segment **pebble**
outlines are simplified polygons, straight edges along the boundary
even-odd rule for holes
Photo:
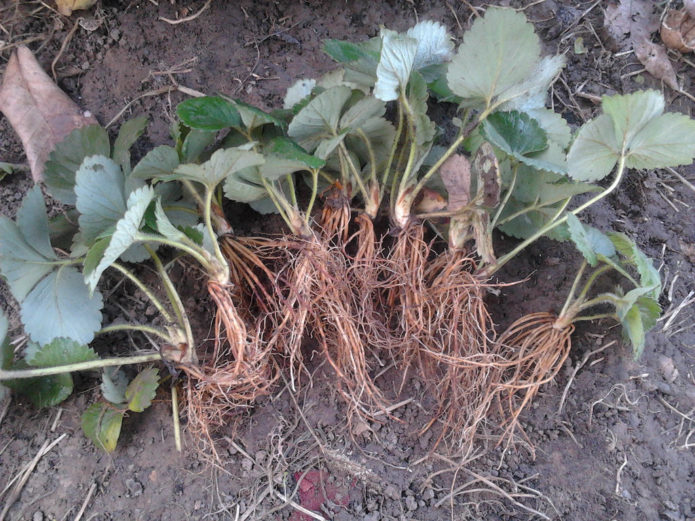
[[[410,511],[414,511],[418,509],[418,504],[414,496],[407,496],[405,501],[407,509]]]
[[[131,497],[136,497],[140,496],[143,492],[143,487],[141,483],[134,479],[127,479],[125,483],[127,489]]]
[[[32,517],[32,521],[44,521],[44,515],[42,511],[35,511]]]
[[[383,494],[387,497],[391,499],[396,500],[400,499],[401,495],[399,490],[393,485],[388,485],[385,489]]]

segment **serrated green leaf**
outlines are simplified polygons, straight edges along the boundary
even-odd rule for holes
[[[231,175],[249,167],[258,166],[264,164],[264,159],[262,155],[253,151],[235,148],[217,150],[209,160],[200,165],[190,164],[183,164],[176,168],[175,172],[176,178],[185,179],[200,183],[206,186],[210,189],[214,189],[217,185]]]
[[[368,58],[372,59],[375,67],[379,57],[378,51],[379,47],[376,47],[376,53],[372,44],[372,52],[370,52],[370,48],[363,43],[356,43],[331,39],[324,40],[323,50],[336,61],[340,63],[349,63]]]
[[[32,349],[29,357],[29,348],[27,351],[26,362],[33,367],[54,367],[71,364],[95,360],[99,358],[93,349],[84,344],[75,341],[69,338],[56,338],[49,343],[41,346],[36,345],[36,349]]]
[[[298,79],[293,85],[288,88],[283,101],[283,109],[291,109],[311,95],[313,90],[316,85],[316,79]]]
[[[277,157],[302,163],[307,169],[317,169],[321,168],[325,165],[325,161],[313,155],[308,153],[293,141],[283,137],[278,137],[271,140],[264,148],[264,152]]]
[[[500,105],[500,110],[518,110],[522,112],[529,112],[535,109],[540,109],[545,107],[547,92],[551,85],[560,74],[565,64],[566,58],[562,55],[541,58],[536,64],[534,71],[523,81],[511,87],[499,96],[506,101]]]
[[[427,85],[422,75],[415,71],[411,75],[410,83],[408,87],[408,100],[415,118],[416,136],[415,135],[416,143],[421,146],[432,142],[436,133],[436,128],[433,122],[429,118],[427,114],[427,108],[428,92]]]
[[[106,231],[113,228],[126,211],[125,179],[120,167],[115,161],[103,156],[92,156],[85,159],[75,175],[75,182],[76,207],[80,213],[78,220],[82,239],[88,247]]]
[[[430,20],[425,20],[418,23],[407,31],[406,35],[417,41],[417,47],[414,62],[414,68],[418,70],[424,67],[440,64],[449,61],[453,55],[454,45],[452,39],[445,26],[438,22]]]
[[[595,185],[573,181],[562,175],[543,170],[536,169],[527,165],[521,164],[517,172],[517,180],[514,187],[513,196],[517,201],[524,203],[536,203],[542,205],[552,205],[573,196],[589,192],[601,191],[601,188]]]
[[[481,125],[481,131],[486,140],[510,155],[518,159],[525,155],[545,150],[548,146],[546,134],[537,122],[527,114],[516,111],[496,112],[487,117]]]
[[[322,140],[334,137],[337,132],[338,125],[343,108],[351,96],[352,92],[350,88],[345,86],[338,86],[326,90],[308,103],[293,119],[288,128],[288,135],[296,140],[298,144],[308,151],[313,152]]]
[[[608,232],[608,236],[619,253],[627,262],[635,267],[640,277],[640,286],[646,288],[652,288],[648,295],[654,299],[658,299],[661,292],[661,280],[659,271],[654,266],[653,261],[638,248],[635,242],[630,239],[627,235],[617,232]]]
[[[569,146],[572,137],[570,128],[566,120],[559,114],[549,109],[543,108],[533,108],[533,109],[522,110],[530,115],[532,118],[536,120],[541,127],[545,132],[548,140],[557,144],[563,151]]]
[[[527,211],[508,221],[498,226],[501,231],[510,236],[520,239],[525,239],[530,237],[547,224],[557,214],[558,210],[557,206],[548,206],[537,210]],[[499,221],[502,221],[516,213],[524,211],[528,208],[528,204],[523,204],[516,200],[512,197],[505,206]],[[569,240],[569,232],[567,226],[564,224],[554,228],[545,235],[554,240],[561,241]]]
[[[3,384],[17,392],[29,398],[35,407],[40,408],[54,406],[62,402],[72,394],[73,388],[73,380],[69,373],[35,378],[2,381]]]
[[[48,191],[54,198],[67,205],[75,205],[74,187],[75,183],[75,174],[85,158],[94,155],[110,156],[111,149],[107,131],[98,125],[90,125],[73,130],[66,139],[57,145],[50,155],[45,165],[44,178]]]
[[[447,77],[451,89],[455,94],[464,98],[464,103],[481,105],[486,108],[491,106],[493,100],[500,101],[504,92],[531,77],[536,68],[540,53],[540,42],[534,31],[533,27],[522,14],[510,9],[492,8],[487,9],[484,17],[476,19],[469,31],[464,35],[464,39],[450,65]]]
[[[148,368],[140,372],[130,383],[126,388],[125,395],[128,405],[129,410],[136,412],[142,412],[151,405],[152,400],[154,399],[159,382],[159,374],[157,368]]]
[[[149,152],[140,160],[131,173],[131,177],[141,179],[155,179],[171,175],[179,164],[179,159],[178,154],[173,147],[165,146],[158,146]]]
[[[323,160],[328,159],[336,148],[344,141],[347,136],[347,130],[333,137],[325,139],[319,143],[314,152],[317,157]]]
[[[625,295],[616,302],[616,312],[623,328],[624,335],[628,338],[632,345],[635,358],[638,358],[642,354],[645,344],[645,335],[656,323],[661,311],[660,307],[654,299],[645,296],[649,288],[636,288]]]
[[[649,122],[630,142],[629,152],[626,159],[627,168],[646,169],[672,167],[691,164],[695,155],[695,121],[683,114],[667,113]]]
[[[63,337],[71,339],[86,345],[93,340],[95,332],[101,327],[103,301],[100,293],[96,290],[90,297],[90,292],[85,283],[82,275],[72,267],[61,267],[41,279],[21,303],[21,318],[26,331],[34,341],[42,345],[47,344],[56,338]]]
[[[113,152],[112,159],[119,165],[126,176],[130,175],[131,169],[131,163],[130,148],[145,131],[148,122],[146,116],[140,116],[124,122],[121,126],[113,147]]]
[[[609,115],[604,114],[582,125],[568,153],[567,159],[568,165],[568,175],[575,180],[593,182],[604,178],[613,170],[619,158],[620,150],[616,144],[613,123]]]
[[[567,213],[567,221],[571,240],[586,259],[590,266],[594,267],[598,264],[598,259],[597,255],[602,255],[606,257],[612,257],[616,252],[615,248],[609,237],[593,227],[581,223],[577,217],[571,213]]]
[[[338,127],[342,130],[346,130],[355,131],[361,128],[367,120],[377,117],[383,116],[386,110],[386,106],[384,102],[375,98],[370,96],[366,96],[358,101],[353,105],[341,116]]]
[[[86,436],[98,447],[109,453],[115,450],[120,433],[124,412],[116,409],[102,402],[91,405],[83,414],[81,421],[82,429]]]
[[[125,392],[128,384],[128,380],[124,372],[117,368],[104,368],[102,375],[102,382],[100,386],[102,391],[102,394],[107,401],[117,405],[126,403]]]
[[[382,44],[380,58],[376,70],[377,81],[374,87],[374,96],[383,101],[391,101],[397,99],[400,93],[404,91],[413,69],[418,48],[418,40],[409,36],[400,34],[394,31],[382,28],[381,33]]]
[[[197,129],[191,129],[186,135],[182,143],[180,153],[183,162],[198,162],[206,149],[214,143],[216,139],[216,132]]]
[[[168,239],[175,242],[180,242],[185,236],[185,234],[174,226],[170,221],[163,209],[160,200],[157,200],[155,207],[156,228],[159,233]]]
[[[246,203],[262,199],[268,196],[267,190],[263,185],[262,179],[258,167],[249,167],[233,173],[226,178],[223,187],[224,193],[227,198],[234,201]]]
[[[121,219],[117,222],[115,230],[100,262],[93,271],[85,275],[84,279],[92,292],[94,291],[103,271],[120,257],[135,241],[147,208],[155,196],[154,191],[151,187],[145,186],[131,193],[128,198],[126,211]]]
[[[16,299],[22,302],[39,281],[54,269],[60,262],[50,247],[48,236],[48,224],[45,212],[45,207],[38,185],[28,192],[19,210],[16,224],[4,216],[0,216],[0,269]]]
[[[204,96],[206,97],[192,98],[181,102],[177,107],[177,114],[181,121],[190,128],[208,131],[217,131],[231,127],[238,127],[241,122],[241,117],[233,102],[227,100],[218,96]]]
[[[242,121],[244,125],[248,130],[252,130],[261,126],[269,124],[272,124],[280,128],[285,126],[284,122],[254,106],[237,99],[234,103],[240,115]]]
[[[647,90],[626,95],[606,96],[602,97],[602,107],[604,114],[609,115],[613,123],[615,135],[615,143],[628,145],[645,125],[662,114],[665,107],[665,101],[662,94],[654,90]]]

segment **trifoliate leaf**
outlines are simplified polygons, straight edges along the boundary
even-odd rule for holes
[[[100,293],[96,291],[91,295],[81,274],[72,267],[62,267],[51,272],[40,281],[36,285],[23,301],[21,307],[21,318],[26,331],[34,341],[42,345],[47,344],[56,338],[63,337],[71,339],[86,345],[93,340],[94,334],[101,326],[103,301]]]
[[[567,221],[571,239],[577,248],[584,256],[590,266],[594,267],[598,264],[598,259],[597,255],[602,255],[606,257],[612,257],[616,251],[609,237],[595,228],[581,223],[577,217],[571,213],[567,213]]]
[[[86,157],[96,155],[110,157],[111,148],[106,130],[98,125],[91,125],[76,129],[69,134],[67,138],[56,146],[45,165],[44,178],[48,191],[54,198],[67,205],[74,205],[76,200],[74,192],[75,174]]]
[[[54,367],[71,364],[95,360],[99,358],[93,349],[84,344],[75,341],[68,338],[56,338],[49,343],[41,346],[35,345],[33,349],[27,348],[26,361],[31,367]]]
[[[382,44],[380,59],[376,71],[377,79],[374,89],[374,96],[383,101],[394,101],[404,89],[408,82],[413,69],[418,48],[418,41],[410,36],[402,35],[394,31],[382,28],[381,32]]]
[[[616,312],[623,328],[623,332],[626,338],[628,338],[632,345],[635,358],[639,358],[644,350],[646,333],[655,326],[661,312],[661,309],[657,301],[644,295],[648,292],[648,288],[636,288],[619,299],[616,304]]]
[[[192,98],[181,102],[177,107],[177,114],[181,121],[190,128],[208,131],[216,131],[231,127],[238,127],[241,122],[241,117],[233,102],[231,102],[218,96],[204,96],[206,97]]]
[[[661,280],[659,271],[655,268],[652,260],[637,247],[636,243],[623,233],[611,232],[607,234],[616,249],[625,260],[636,268],[640,278],[640,286],[646,288],[651,288],[651,291],[646,295],[657,300],[661,292]]]
[[[63,374],[34,378],[4,381],[3,384],[17,392],[28,397],[35,407],[40,408],[54,406],[62,402],[72,394],[73,388],[73,381],[70,374],[66,373]],[[17,368],[26,368],[21,365]]]
[[[547,148],[548,144],[545,133],[538,123],[527,114],[516,111],[509,112],[496,112],[487,117],[482,123],[481,131],[485,139],[508,154],[518,159],[527,154],[541,151]]]
[[[352,93],[351,88],[344,86],[338,86],[326,90],[308,103],[293,119],[288,128],[288,135],[297,141],[299,145],[308,151],[312,153],[322,140],[332,138],[336,133],[342,110]]]
[[[214,143],[216,139],[216,132],[198,129],[191,129],[186,135],[180,148],[180,154],[183,162],[198,162],[206,149],[208,147]]]
[[[106,231],[112,229],[125,212],[126,208],[125,179],[120,167],[115,161],[103,156],[92,156],[85,159],[75,175],[75,182],[76,206],[80,214],[78,221],[80,226],[82,240],[89,246]]]
[[[257,152],[235,148],[217,150],[206,162],[200,165],[192,164],[183,164],[176,168],[175,175],[177,179],[186,179],[203,184],[212,190],[227,177],[246,168],[263,164],[264,160],[263,156]]]
[[[626,158],[625,165],[629,168],[656,168],[691,164],[695,155],[695,122],[685,115],[672,113],[663,114],[664,102],[662,94],[656,91],[644,91],[628,95],[603,97],[604,114],[584,125],[580,130],[570,150],[568,157],[570,177],[581,180],[598,180],[608,175],[622,155]]]
[[[83,414],[81,420],[82,429],[86,436],[98,447],[110,453],[115,450],[120,433],[124,412],[102,402],[91,405]]]
[[[265,112],[258,108],[237,99],[234,103],[240,115],[242,121],[244,125],[248,130],[252,130],[261,126],[268,124],[272,124],[280,128],[285,126],[284,122]]]
[[[128,409],[134,412],[142,412],[151,405],[152,400],[154,399],[159,382],[159,376],[157,368],[148,368],[140,372],[130,383],[127,387],[125,393],[125,397],[128,404]]]
[[[94,291],[103,271],[120,257],[137,239],[137,235],[147,208],[155,196],[154,191],[151,187],[145,186],[131,193],[128,198],[126,211],[122,218],[117,222],[115,230],[100,262],[93,271],[84,273],[84,279],[92,292]]]
[[[356,131],[364,125],[366,121],[372,118],[383,116],[386,110],[386,107],[384,102],[373,97],[368,96],[359,100],[342,115],[339,122],[339,129],[344,130]]]
[[[4,216],[0,216],[0,270],[16,299],[22,302],[39,281],[54,269],[60,263],[50,247],[47,218],[40,188],[36,186],[28,192],[19,210],[16,224]]]
[[[592,182],[602,179],[610,173],[616,164],[620,153],[615,137],[613,123],[609,115],[603,114],[583,125],[580,129],[570,149],[567,157],[568,165],[568,175],[575,180]]]
[[[126,402],[125,393],[128,383],[128,379],[123,371],[117,368],[104,368],[102,375],[102,381],[101,386],[102,394],[106,400],[114,404],[122,404]]]
[[[284,109],[291,109],[296,105],[303,101],[306,98],[311,95],[312,91],[316,85],[316,79],[298,79],[293,85],[289,87],[284,97],[283,106]]]
[[[178,154],[174,148],[167,146],[158,146],[146,154],[133,169],[130,176],[134,178],[143,179],[153,179],[160,178],[171,175],[179,164],[179,159]]]
[[[146,116],[140,116],[127,121],[121,126],[113,147],[113,152],[112,159],[119,165],[126,176],[130,174],[131,170],[130,155],[130,148],[144,132],[148,122]]]
[[[446,28],[440,22],[426,20],[418,23],[407,31],[406,35],[417,41],[417,47],[414,62],[414,69],[420,69],[432,65],[440,64],[449,61],[453,55],[454,45],[451,37]]]
[[[540,53],[540,39],[535,35],[533,27],[522,14],[510,9],[494,8],[490,7],[482,18],[476,19],[471,28],[465,35],[457,53],[449,65],[448,78],[449,86],[453,93],[464,98],[464,103],[471,105],[481,105],[486,108],[491,106],[494,101],[504,101],[503,93],[517,84],[522,83],[531,77],[536,68]]]

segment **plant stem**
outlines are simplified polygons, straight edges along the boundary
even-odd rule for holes
[[[153,292],[148,288],[129,270],[124,266],[117,262],[113,262],[111,266],[127,277],[131,282],[135,284],[138,289],[143,292],[158,310],[165,320],[170,323],[173,321],[171,316],[159,299],[155,296]]]
[[[457,138],[447,150],[427,172],[422,176],[412,192],[415,196],[419,193],[428,181],[439,169],[442,165],[457,149],[467,137],[467,133],[461,132]]]
[[[368,199],[368,192],[361,178],[361,176],[353,162],[345,145],[342,141],[339,146],[339,151],[344,157],[349,169],[352,173],[352,177],[354,177],[356,183],[365,201]]]
[[[548,223],[530,237],[525,240],[511,251],[499,258],[495,265],[486,267],[483,271],[484,275],[489,277],[495,273],[520,252],[539,238],[565,222],[567,219],[567,214],[562,217],[555,217]],[[621,154],[618,164],[615,179],[608,188],[591,199],[570,212],[575,215],[586,209],[607,196],[615,190],[619,185],[624,174],[626,157]],[[570,202],[568,198],[565,207]]]
[[[588,265],[588,261],[584,260],[583,261],[576,275],[567,297],[567,298],[559,315],[559,317],[564,317],[571,305],[577,288],[579,284],[585,270]]]
[[[275,190],[267,180],[261,176],[261,180],[269,196],[279,213],[282,218],[291,230],[294,232],[294,227],[292,222],[288,216],[288,211],[292,211],[288,204],[283,197],[278,196]]]
[[[371,168],[370,174],[372,183],[376,186],[378,186],[377,168],[376,159],[375,153],[371,142],[365,132],[360,128],[358,130],[358,134],[364,143],[367,149],[368,154]]]
[[[211,213],[212,205],[212,201],[215,190],[207,186],[205,187],[204,216],[205,226],[214,249],[215,257],[220,265],[223,269],[223,277],[227,282],[229,279],[229,268],[226,259],[222,253],[218,242],[217,235],[212,225]]]
[[[383,199],[385,189],[388,183],[391,168],[396,154],[403,129],[403,124],[404,116],[402,106],[398,103],[398,124],[386,166],[384,170],[380,187],[380,200]]]
[[[172,241],[161,236],[152,234],[138,232],[136,235],[136,241],[151,242],[171,247],[182,251],[190,255],[198,261],[207,272],[214,272],[214,270],[208,252],[194,243],[190,244],[185,244],[181,242]]]
[[[497,210],[493,219],[490,224],[488,233],[491,234],[492,231],[496,226],[500,216],[507,204],[515,187],[518,171],[520,164],[517,162],[514,167],[513,172],[513,176],[507,192],[503,200]]]
[[[615,313],[601,313],[603,314],[598,314],[587,316],[582,316],[574,318],[572,322],[586,321],[597,320],[607,318],[616,318],[616,317]]]
[[[178,395],[176,385],[171,385],[172,407],[172,415],[174,427],[174,431],[175,445],[178,452],[182,452],[181,434],[179,414]]]
[[[304,216],[306,225],[308,225],[312,210],[316,200],[318,192],[318,181],[319,169],[311,169],[312,179],[312,189],[310,199]]]
[[[22,379],[40,377],[82,371],[93,370],[108,367],[138,364],[163,360],[160,353],[151,353],[149,354],[110,358],[43,368],[37,368],[13,370],[0,370],[0,381],[12,379]]]
[[[579,303],[583,303],[586,298],[586,296],[597,279],[604,273],[610,269],[610,266],[605,265],[595,270],[588,279],[578,298]]]
[[[168,334],[154,327],[136,324],[117,324],[102,328],[96,334],[104,334],[121,331],[137,331],[154,335],[162,339],[171,345],[176,345],[177,342],[175,342],[170,338]]]

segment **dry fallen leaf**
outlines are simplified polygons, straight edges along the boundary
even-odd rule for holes
[[[662,40],[667,47],[686,53],[695,50],[695,17],[691,16],[686,10],[669,10],[662,23],[660,33]]]
[[[470,192],[470,182],[471,178],[470,163],[466,157],[460,154],[454,154],[443,163],[440,169],[440,174],[448,194],[448,210],[454,212],[459,210],[467,205],[471,201]]]
[[[94,5],[96,2],[96,0],[56,0],[58,10],[62,15],[69,16],[71,15],[73,11],[87,9]]]
[[[664,47],[656,44],[645,38],[641,41],[635,43],[634,51],[636,56],[648,72],[656,78],[661,80],[672,89],[678,91],[680,90],[675,72]]]
[[[604,23],[607,34],[614,45],[616,51],[629,50],[635,42],[647,37],[659,28],[659,13],[654,11],[654,1],[642,0],[622,0],[616,3],[612,2],[605,9]]]
[[[478,195],[480,199],[479,203],[486,207],[494,208],[499,204],[501,187],[500,170],[499,163],[492,146],[485,141],[478,149],[473,160],[473,171],[476,176],[477,181]]]
[[[60,142],[73,130],[82,126],[97,123],[94,117],[82,111],[51,79],[43,70],[29,49],[21,45],[11,57],[7,65],[0,91],[0,108],[22,141],[34,181],[38,182],[42,180],[44,164],[55,145]]]

